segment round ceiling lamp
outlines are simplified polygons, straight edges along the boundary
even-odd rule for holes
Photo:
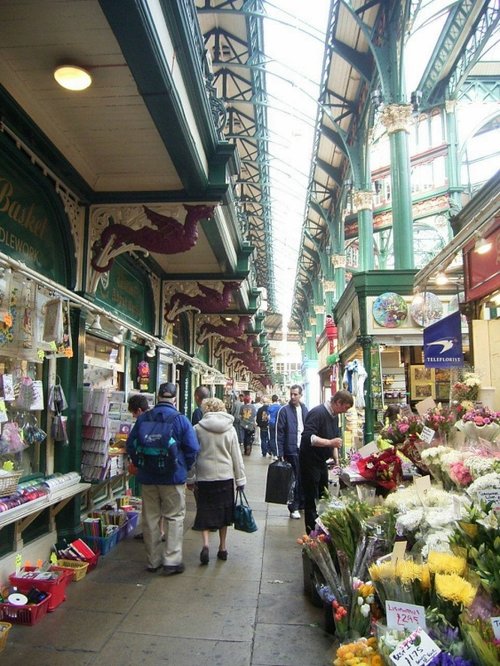
[[[80,67],[72,65],[64,65],[57,68],[54,72],[54,77],[57,83],[64,88],[73,91],[81,91],[86,89],[92,84],[92,78],[88,71]]]

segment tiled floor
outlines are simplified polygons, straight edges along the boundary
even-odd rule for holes
[[[69,586],[66,601],[38,624],[31,627],[15,625],[9,635],[6,649],[0,655],[0,664],[30,666],[154,666],[164,664],[180,666],[329,666],[332,662],[332,638],[323,629],[323,611],[312,606],[304,595],[301,554],[295,540],[303,532],[303,522],[289,519],[286,507],[266,504],[263,500],[268,460],[263,459],[255,448],[251,456],[245,459],[248,480],[246,492],[259,527],[257,533],[247,534],[230,530],[228,538],[228,561],[222,562],[216,559],[217,535],[213,535],[212,558],[208,566],[199,566],[201,536],[190,529],[194,516],[194,503],[189,493],[184,550],[185,574],[171,577],[145,573],[143,543],[129,538],[101,559],[97,568],[82,580]]]

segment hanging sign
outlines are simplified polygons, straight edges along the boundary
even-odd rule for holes
[[[428,368],[439,368],[462,367],[464,363],[462,344],[461,321],[460,313],[457,311],[425,328],[423,333],[424,351],[424,365]]]

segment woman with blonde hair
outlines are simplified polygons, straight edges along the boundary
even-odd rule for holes
[[[227,534],[227,527],[233,523],[234,505],[234,484],[243,489],[246,482],[245,471],[237,434],[233,426],[234,418],[227,412],[223,401],[217,398],[205,398],[200,405],[204,416],[194,427],[200,444],[200,451],[196,460],[190,471],[187,483],[188,489],[197,491],[197,509],[193,530],[202,531],[203,546],[199,556],[201,564],[206,565],[209,561],[209,532],[219,530],[219,545],[217,558],[223,561],[227,560],[226,538]]]

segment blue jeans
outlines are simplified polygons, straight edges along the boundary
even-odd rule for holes
[[[270,444],[269,433],[267,429],[261,429],[261,433],[260,431],[261,438],[260,442],[261,446],[261,453],[264,458],[268,453],[272,455]]]

